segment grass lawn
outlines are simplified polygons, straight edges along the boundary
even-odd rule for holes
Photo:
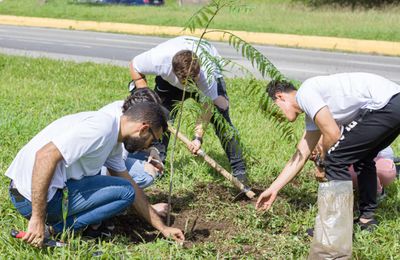
[[[244,2],[253,9],[249,13],[233,14],[226,10],[220,14],[212,24],[211,28],[216,28],[262,32],[286,33],[304,35],[335,36],[349,38],[400,41],[400,27],[398,23],[400,15],[400,7],[390,6],[382,9],[370,10],[342,8],[336,9],[328,7],[323,7],[318,9],[307,7],[299,3],[294,3],[289,0],[249,0]],[[3,0],[0,4],[0,14],[41,17],[45,17],[130,23],[160,25],[183,26],[190,16],[197,10],[200,6],[189,6],[179,7],[176,0],[166,0],[165,6],[161,7],[131,6],[79,4],[71,0],[50,0],[43,6],[38,5],[38,0]]]
[[[165,258],[180,259],[236,257],[240,258],[293,259],[306,258],[311,240],[304,234],[307,228],[312,227],[316,211],[316,197],[317,183],[312,176],[312,165],[308,163],[302,173],[292,183],[282,190],[272,210],[264,214],[257,213],[252,202],[241,199],[234,200],[238,191],[200,160],[190,155],[183,146],[179,145],[176,154],[176,174],[174,178],[173,207],[173,225],[186,231],[187,242],[183,248],[162,238],[151,228],[131,213],[116,218],[116,236],[110,241],[97,242],[91,241],[81,241],[79,236],[68,240],[69,247],[52,249],[35,249],[11,237],[9,233],[11,228],[26,229],[27,221],[18,214],[8,198],[8,180],[3,174],[20,148],[38,132],[52,121],[64,115],[81,111],[96,109],[112,101],[124,98],[127,94],[128,69],[89,63],[80,64],[0,55],[0,255],[0,259],[63,259],[90,258],[94,252],[103,251],[103,258],[156,259]],[[294,144],[281,139],[271,124],[258,109],[258,97],[247,96],[243,98],[247,82],[243,79],[227,80],[232,106],[232,119],[241,134],[242,140],[250,152],[247,159],[250,179],[255,188],[264,189],[271,183],[294,151]],[[400,254],[400,182],[397,181],[388,188],[388,195],[380,205],[378,212],[379,227],[373,234],[355,231],[353,256],[357,259],[397,259]],[[211,127],[206,134],[204,147],[206,152],[228,168],[228,163]],[[166,201],[169,176],[165,176],[146,191],[152,202]],[[297,137],[302,133],[303,122],[299,119],[295,126]],[[392,146],[400,156],[400,139]],[[185,120],[183,131],[189,133]]]

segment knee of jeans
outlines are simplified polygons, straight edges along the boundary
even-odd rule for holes
[[[30,201],[29,201],[25,199],[24,201],[18,202],[16,200],[12,195],[10,195],[10,199],[12,203],[16,209],[24,218],[29,219],[30,219],[32,212],[32,207]]]
[[[124,185],[120,186],[121,190],[121,199],[126,201],[130,203],[134,203],[133,202],[135,198],[135,192],[134,188],[131,183],[127,180],[123,180],[127,182]]]
[[[147,188],[148,187],[152,185],[154,181],[154,179],[151,175],[147,174],[144,175],[140,177],[143,177],[139,179],[136,181],[135,179],[135,181],[141,189]]]
[[[223,114],[227,111],[228,111],[229,107],[229,102],[225,97],[221,96],[219,96],[214,102],[214,104],[220,113]]]

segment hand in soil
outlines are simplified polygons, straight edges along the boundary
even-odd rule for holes
[[[269,210],[271,206],[275,200],[277,196],[277,192],[269,189],[267,189],[260,195],[256,203],[256,209],[261,210]]]
[[[183,233],[180,229],[171,227],[165,227],[162,231],[161,229],[162,234],[167,238],[171,238],[175,240],[177,242],[182,245],[185,239],[185,237]]]

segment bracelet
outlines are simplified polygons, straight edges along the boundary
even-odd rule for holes
[[[200,143],[201,145],[203,142],[203,138],[198,136],[195,136],[193,140],[198,140]]]
[[[145,78],[147,77],[143,76],[137,79],[132,79],[133,82],[135,82],[142,79],[147,79]]]

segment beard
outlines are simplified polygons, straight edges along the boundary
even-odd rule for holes
[[[124,138],[123,143],[125,148],[129,153],[133,153],[137,151],[140,151],[146,148],[146,144],[147,138],[135,137],[129,137],[125,139]]]

